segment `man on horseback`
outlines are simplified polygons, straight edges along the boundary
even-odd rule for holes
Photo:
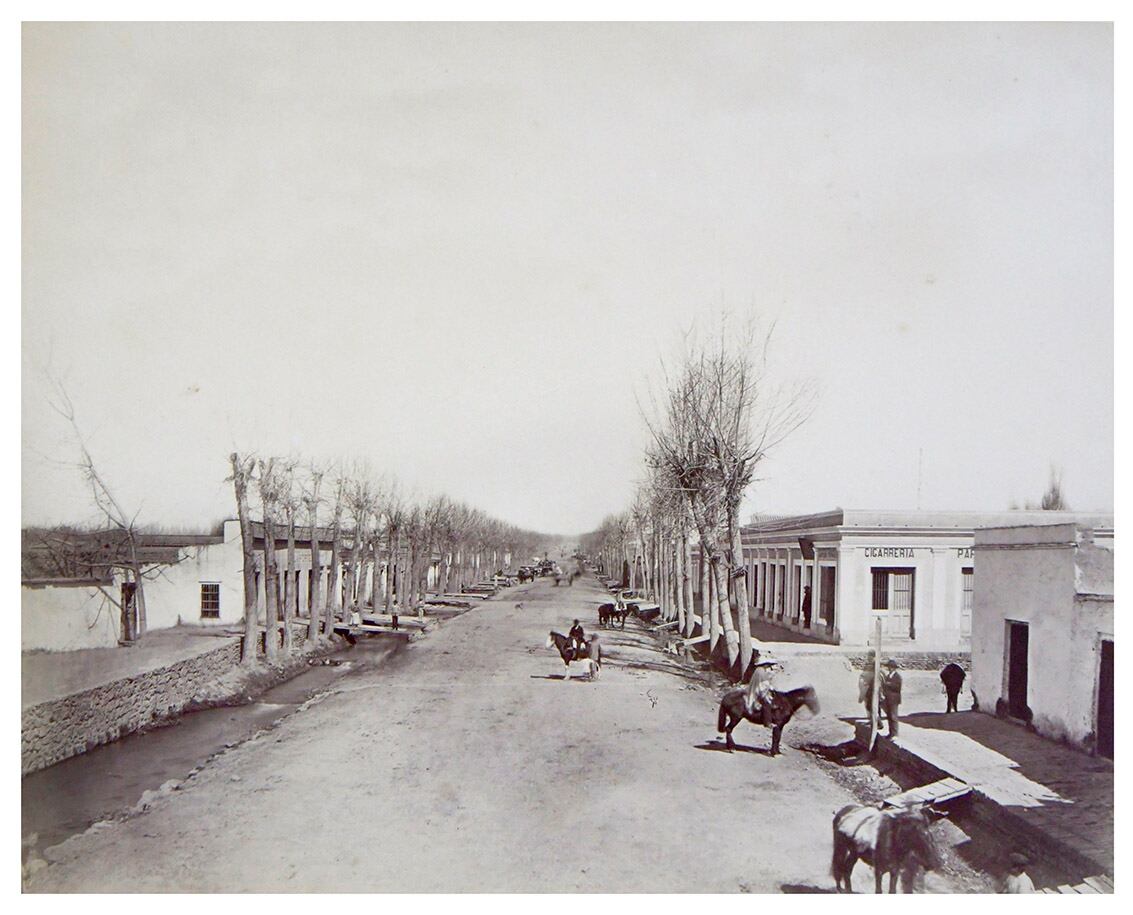
[[[771,727],[773,723],[771,706],[773,689],[772,683],[775,673],[779,668],[779,664],[775,659],[764,656],[756,661],[745,698],[748,715],[752,720],[761,720],[765,726]]]
[[[582,650],[585,639],[584,630],[579,620],[575,619],[569,634],[575,658],[583,657]]]

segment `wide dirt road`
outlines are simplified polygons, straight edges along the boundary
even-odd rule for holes
[[[666,655],[630,620],[625,631],[602,632],[607,661],[599,682],[564,682],[558,653],[543,647],[550,628],[566,632],[575,616],[591,631],[604,591],[588,577],[570,588],[543,581],[508,590],[410,646],[385,668],[345,677],[336,692],[217,758],[179,790],[155,801],[149,812],[73,839],[53,851],[54,863],[29,879],[32,891],[542,891],[726,892],[833,886],[829,873],[831,813],[854,799],[823,772],[810,756],[786,745],[782,757],[718,751],[715,739],[716,691]],[[765,746],[770,732],[743,725],[736,735],[741,744]]]

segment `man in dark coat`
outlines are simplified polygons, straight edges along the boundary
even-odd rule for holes
[[[947,704],[946,713],[958,711],[958,698],[966,676],[965,672],[961,666],[955,663],[948,663],[941,671],[939,675],[943,683],[947,698]]]
[[[801,611],[804,628],[811,628],[812,610],[811,587],[808,585],[804,587],[804,595],[802,600]]]
[[[888,736],[893,737],[897,736],[898,728],[898,709],[901,699],[902,680],[895,660],[891,658],[884,663],[881,675],[880,691],[881,695],[881,706],[888,722]]]
[[[582,646],[585,639],[584,630],[579,620],[575,619],[572,627],[569,633],[576,658],[580,656]]]

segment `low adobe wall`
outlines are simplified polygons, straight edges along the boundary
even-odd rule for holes
[[[22,774],[39,770],[135,731],[177,715],[199,694],[240,662],[241,639],[234,639],[212,650],[136,676],[119,679],[84,691],[29,707],[22,712]]]

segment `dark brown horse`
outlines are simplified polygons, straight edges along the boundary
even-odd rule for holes
[[[625,620],[628,613],[628,608],[624,606],[620,607],[614,603],[605,603],[600,605],[598,609],[599,621],[599,626],[613,626],[615,622],[620,621],[621,628],[625,629]]]
[[[770,750],[770,755],[778,755],[782,730],[799,708],[805,705],[812,714],[820,711],[817,696],[812,686],[806,686],[784,692],[771,691],[771,720],[772,736]],[[749,714],[746,699],[747,687],[740,687],[728,691],[721,700],[718,713],[718,732],[726,734],[728,752],[733,752],[735,746],[731,732],[743,719],[758,724],[764,724],[762,716],[753,717]]]
[[[839,810],[833,818],[833,845],[832,872],[838,892],[853,892],[851,878],[855,864],[860,859],[873,867],[875,878],[875,893],[882,894],[882,877],[889,873],[889,893],[897,893],[898,877],[906,891],[910,891],[920,870],[940,868],[940,856],[929,830],[929,813],[939,816],[942,812],[919,806],[885,809],[859,805],[849,805]]]

